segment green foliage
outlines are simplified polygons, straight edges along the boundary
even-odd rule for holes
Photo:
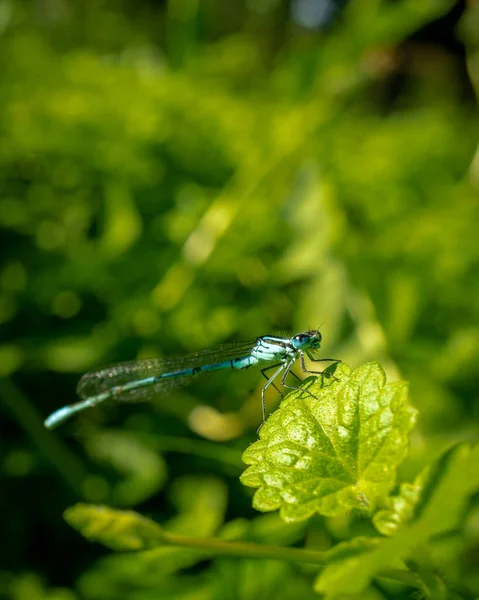
[[[260,431],[260,440],[251,445],[244,453],[243,460],[251,465],[242,476],[242,483],[259,488],[254,497],[254,508],[265,511],[279,509],[284,519],[290,521],[306,519],[316,513],[331,516],[353,509],[371,513],[379,503],[383,502],[395,481],[397,467],[402,461],[408,448],[408,434],[415,422],[416,412],[407,401],[407,386],[402,382],[387,384],[385,374],[377,363],[369,363],[353,371],[343,364],[333,371],[334,377],[323,376],[311,385],[289,395]]]
[[[389,507],[378,511],[374,514],[374,524],[377,530],[384,535],[388,536],[396,532],[399,527],[411,519],[416,505],[424,488],[424,480],[429,472],[429,467],[425,471],[419,474],[413,483],[403,483],[400,487],[400,494],[387,498],[385,503]]]
[[[89,2],[11,0],[0,2],[0,389],[1,548],[0,597],[10,600],[80,599],[85,600],[215,599],[299,598],[347,595],[367,600],[406,600],[417,597],[478,599],[477,559],[479,510],[473,458],[478,452],[461,443],[478,440],[479,282],[477,112],[474,93],[479,81],[477,6],[452,0],[349,0],[321,28],[308,28],[298,22],[306,1],[267,0],[139,2],[112,0]],[[354,367],[378,360],[388,378],[369,365],[372,390],[343,402],[335,391],[355,375],[308,382],[303,392],[289,396],[276,413],[272,387],[266,397],[271,418],[258,436],[262,376],[252,371],[208,380],[150,404],[97,408],[50,433],[42,424],[49,412],[75,401],[75,384],[83,373],[117,361],[177,355],[280,330],[299,331],[322,324],[325,356],[336,356]],[[394,415],[378,460],[365,466],[378,439],[362,421],[365,439],[339,434],[345,406],[376,396],[401,406],[401,380],[408,380],[411,404],[418,409],[418,426],[410,432],[410,453],[405,455],[412,410],[380,412]],[[122,547],[118,522],[130,523],[139,548],[161,530],[162,546],[116,553],[85,541],[60,518],[66,508],[80,503],[84,509],[66,509],[93,529]],[[240,484],[241,455],[248,446],[256,461],[249,467],[258,508],[275,511],[261,514],[251,510],[251,489]],[[312,461],[306,434],[310,426],[330,458],[333,441],[342,460]],[[315,484],[324,490],[326,470],[333,471],[331,505],[303,502]],[[295,473],[304,489],[284,480],[284,472]],[[325,405],[317,407],[306,389],[317,390]],[[297,415],[297,423],[280,421],[286,415]],[[267,445],[266,433],[284,450]],[[311,468],[312,483],[300,478]],[[316,416],[301,413],[311,404]]]
[[[316,582],[316,589],[332,598],[346,594],[358,594],[367,587],[372,577],[386,567],[393,567],[413,556],[421,565],[426,555],[421,549],[432,537],[444,534],[458,526],[468,499],[479,488],[479,445],[472,448],[467,445],[461,445],[445,454],[433,468],[427,483],[423,483],[416,506],[415,514],[410,516],[405,525],[401,526],[393,536],[370,542],[359,540],[346,544],[343,553],[334,552],[332,563],[326,567]],[[399,518],[404,517],[403,507],[399,507],[400,516],[387,515],[396,524]],[[384,528],[384,515],[375,521],[380,528]],[[427,592],[427,598],[436,599],[434,592]],[[427,572],[421,575],[432,580],[433,576]],[[415,485],[422,485],[416,481]]]
[[[105,431],[91,438],[85,445],[86,449],[93,458],[100,463],[113,467],[121,477],[112,485],[107,498],[116,505],[135,505],[148,498],[160,490],[167,480],[166,464],[161,455],[135,437],[123,432]]]
[[[416,478],[413,484],[401,484],[399,495],[388,495],[395,481],[397,467],[407,453],[407,435],[415,422],[416,412],[407,402],[407,388],[404,383],[386,384],[384,372],[375,362],[352,371],[345,365],[330,367],[328,372],[291,393],[263,426],[260,437],[243,455],[251,465],[242,476],[243,484],[266,487],[265,492],[256,492],[254,503],[259,510],[279,510],[283,520],[292,522],[306,519],[316,513],[328,516],[355,510],[371,516],[376,529],[389,537],[357,537],[350,541],[338,544],[326,554],[261,545],[253,546],[232,541],[235,525],[226,528],[219,539],[209,537],[219,523],[215,517],[210,522],[202,509],[201,492],[209,506],[211,488],[199,482],[184,482],[181,506],[188,511],[164,528],[132,511],[119,511],[104,507],[79,504],[65,511],[65,519],[89,540],[97,541],[115,550],[155,550],[145,555],[139,554],[137,560],[111,557],[83,583],[87,596],[97,598],[98,577],[102,583],[105,569],[109,574],[109,594],[120,585],[137,582],[139,577],[161,561],[163,576],[195,563],[202,557],[233,555],[240,557],[272,558],[325,565],[313,588],[327,599],[337,600],[365,594],[374,577],[391,579],[420,589],[425,598],[437,600],[450,598],[447,584],[435,571],[424,549],[437,537],[458,528],[470,496],[479,490],[479,446],[459,445],[451,449]],[[231,562],[220,562],[213,572],[216,578]],[[252,573],[267,566],[252,561]],[[155,567],[156,578],[148,585],[157,586],[159,573]],[[195,486],[196,496],[189,494],[191,483]],[[255,584],[246,595],[259,592]],[[291,574],[286,579],[286,590],[291,583]],[[184,537],[191,530],[196,537]],[[342,427],[348,435],[338,435]],[[387,507],[374,510],[379,503]]]
[[[477,491],[479,484],[479,444],[472,448],[467,445],[463,444],[446,452],[439,461],[416,478],[414,485],[416,492],[413,500],[409,494],[409,511],[404,511],[403,506],[397,504],[397,497],[391,499],[392,510],[379,511],[376,516],[375,524],[379,531],[389,522],[418,523],[426,529],[429,536],[447,532],[457,527],[466,507],[466,503],[470,495]],[[400,493],[404,493],[403,485]]]
[[[70,525],[81,532],[83,536],[92,541],[97,541],[115,550],[145,550],[160,545],[164,538],[161,528],[149,520],[132,511],[116,511],[104,506],[94,506],[82,504],[78,504],[66,510],[64,517]]]
[[[185,477],[177,480],[173,483],[170,490],[171,499],[176,515],[160,525],[150,519],[146,519],[137,513],[111,510],[105,515],[104,511],[95,506],[73,507],[74,514],[77,509],[82,518],[87,512],[87,527],[98,532],[97,540],[110,546],[114,544],[126,550],[125,539],[152,549],[148,551],[131,554],[121,553],[107,556],[98,561],[86,572],[81,576],[78,585],[83,597],[103,600],[118,598],[124,589],[151,590],[152,595],[159,588],[171,586],[171,592],[181,586],[176,579],[176,574],[197,564],[209,556],[208,551],[191,548],[191,544],[173,545],[173,541],[179,537],[192,536],[187,539],[210,538],[217,532],[223,521],[226,501],[226,490],[221,480],[209,478]],[[68,511],[65,516],[69,520]],[[190,589],[191,583],[185,587]]]

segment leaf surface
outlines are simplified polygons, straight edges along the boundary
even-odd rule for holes
[[[385,373],[377,363],[373,362],[364,365],[352,372],[346,365],[340,364],[334,372],[334,377],[323,376],[308,379],[301,389],[288,395],[279,408],[267,421],[260,432],[260,439],[249,447],[243,455],[243,461],[250,465],[240,478],[244,485],[258,488],[252,504],[260,511],[280,510],[281,517],[287,521],[304,520],[316,513],[331,516],[354,509],[372,513],[379,500],[383,501],[394,484],[397,467],[405,456],[408,446],[408,433],[415,423],[416,411],[408,402],[407,385],[403,382],[386,383]]]

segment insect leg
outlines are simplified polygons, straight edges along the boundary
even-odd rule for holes
[[[288,365],[281,379],[281,384],[285,387],[290,389],[297,390],[301,389],[301,388],[297,386],[293,386],[286,383],[286,378],[289,373],[290,373],[294,376],[299,380],[301,381],[298,376],[294,374],[291,370],[293,365],[296,362],[293,358]],[[303,389],[302,391],[305,392],[312,397],[315,398],[315,397],[312,393],[307,390]],[[302,354],[300,354],[300,358],[302,358]]]
[[[270,377],[265,385],[262,390],[262,409],[263,423],[265,422],[266,418],[265,397],[264,395],[267,388],[272,384],[274,385],[274,380],[281,372],[283,370],[286,368],[286,363],[280,363],[279,367],[271,377]],[[277,366],[279,365],[274,365]]]
[[[262,375],[269,381],[270,378],[266,375],[266,371],[270,370],[279,366],[283,364],[284,363],[277,363],[273,365],[271,365],[261,370]],[[270,383],[277,391],[280,395],[283,399],[283,395],[279,388],[278,388],[274,382]]]
[[[301,367],[303,372],[316,375],[324,374],[337,380],[337,378],[330,374],[323,371],[317,371],[307,370],[306,366],[303,352],[300,352],[300,361]],[[317,362],[328,361],[337,363],[342,362],[340,359],[331,359],[327,358],[315,359],[311,358],[308,354],[308,356],[313,362]]]

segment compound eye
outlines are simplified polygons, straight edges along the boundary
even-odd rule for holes
[[[307,336],[303,334],[297,334],[295,337],[296,340],[300,342],[304,342],[308,336]]]

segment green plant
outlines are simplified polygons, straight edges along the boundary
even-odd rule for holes
[[[173,565],[164,576],[208,558],[229,556],[244,559],[275,559],[292,563],[308,563],[322,567],[313,588],[330,600],[363,597],[375,577],[420,589],[422,597],[434,600],[459,598],[438,571],[433,558],[435,542],[459,527],[469,497],[479,489],[479,446],[457,445],[420,473],[412,483],[403,483],[396,492],[396,471],[408,451],[408,435],[416,420],[417,412],[408,402],[405,382],[387,383],[384,372],[377,363],[368,363],[351,372],[345,364],[331,366],[322,377],[308,379],[298,390],[289,394],[260,430],[260,438],[245,451],[243,459],[249,466],[240,478],[245,485],[258,488],[253,499],[254,508],[264,512],[279,510],[285,524],[302,522],[317,514],[327,517],[352,514],[371,520],[375,530],[338,544],[327,552],[319,551],[314,546],[298,547],[253,543],[231,538],[226,525],[215,538],[211,536],[218,524],[215,519],[195,528],[196,536],[186,535],[176,526],[165,528],[133,511],[120,511],[102,506],[79,504],[65,511],[65,519],[86,537],[118,551],[149,552],[148,560],[159,565],[167,560]]]

